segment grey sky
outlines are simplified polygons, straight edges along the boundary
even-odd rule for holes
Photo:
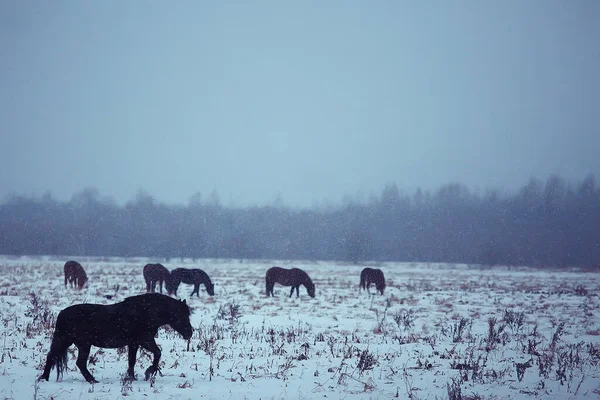
[[[533,176],[543,179],[555,172],[570,180],[580,180],[591,172],[600,178],[600,1],[378,1],[151,2],[147,1],[58,2],[0,1],[1,88],[0,95],[0,195],[42,193],[47,190],[61,200],[90,185],[123,204],[142,188],[161,201],[184,204],[198,190],[205,197],[215,188],[225,204],[267,204],[280,194],[287,205],[308,205],[326,200],[336,203],[346,194],[379,192],[391,180],[410,193],[418,186],[432,190],[448,182],[512,190]]]

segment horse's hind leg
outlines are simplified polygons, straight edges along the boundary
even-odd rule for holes
[[[82,374],[88,383],[94,383],[99,383],[91,374],[87,368],[87,360],[89,356],[91,345],[87,344],[81,344],[77,346],[78,348],[78,356],[76,364]]]
[[[128,346],[128,362],[127,379],[132,380],[136,380],[134,369],[136,360],[137,352],[139,346],[136,343],[135,345],[131,344],[129,345]]]
[[[48,381],[49,379],[50,373],[53,366],[55,362],[54,363],[53,357],[50,353],[49,355],[48,353],[45,366],[44,371],[38,380],[44,380]]]
[[[290,296],[289,297],[291,298],[293,294],[294,290],[295,287],[293,285],[291,288]]]
[[[199,282],[198,284],[194,284],[194,289],[191,294],[191,297],[193,297],[193,294],[196,293],[198,298],[199,296]]]
[[[159,361],[161,356],[161,351],[152,336],[145,341],[140,343],[143,348],[153,353],[154,357],[152,365],[145,370],[145,380],[149,380],[153,376],[155,375],[158,370]]]

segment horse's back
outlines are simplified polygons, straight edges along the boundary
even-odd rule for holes
[[[274,267],[269,268],[266,273],[266,276],[273,276],[280,275],[286,271],[288,271],[287,269],[279,267],[274,266]]]
[[[175,278],[181,280],[185,275],[186,277],[187,273],[188,270],[184,268],[175,268],[175,269],[171,271],[171,276]]]
[[[210,279],[207,273],[201,269],[194,269],[190,270],[190,275],[195,282],[203,282],[208,280],[209,281]]]
[[[299,284],[307,280],[308,274],[304,270],[297,268],[288,269],[280,267],[271,267],[266,274],[266,281],[278,283],[284,286],[294,286]]]
[[[125,301],[109,305],[89,304],[79,304],[68,307],[60,312],[57,318],[55,332],[68,338],[75,343],[86,343],[94,346],[106,348],[115,348],[125,346],[134,338],[139,337],[143,332],[148,331],[147,312],[139,307],[128,307]]]
[[[164,280],[166,276],[170,274],[167,268],[159,263],[154,264],[146,264],[143,268],[143,275],[146,280],[153,279],[160,279]]]
[[[156,293],[147,293],[142,295],[132,296],[127,298],[120,302],[108,305],[94,304],[78,304],[67,307],[60,312],[57,318],[57,326],[66,324],[94,326],[98,329],[103,329],[113,326],[117,326],[122,327],[133,323],[137,325],[146,321],[150,314],[159,313],[163,307],[168,307],[170,302],[177,302],[168,296]]]
[[[119,303],[113,304],[122,308],[133,309],[131,308],[142,309],[147,309],[151,310],[156,308],[164,304],[175,301],[170,297],[162,294],[156,293],[146,293],[141,295],[131,296]]]
[[[171,276],[183,283],[190,284],[203,283],[201,282],[210,281],[209,277],[204,271],[200,269],[195,269],[177,268],[171,272]]]
[[[275,266],[268,269],[266,273],[265,277],[268,282],[274,282],[279,283],[283,285],[288,285],[287,283],[283,283],[288,281],[289,272],[290,270],[280,267]]]
[[[379,277],[383,277],[383,273],[381,269],[375,268],[371,268],[367,267],[362,270],[361,274],[361,278],[364,277],[368,277],[372,279],[375,278]]]
[[[308,273],[303,270],[299,268],[292,268],[290,271],[291,274],[296,277],[302,280],[310,279]]]
[[[83,270],[83,268],[79,262],[73,260],[69,260],[64,264],[64,268],[63,268],[65,273],[70,274],[76,273],[78,271]]]
[[[68,330],[74,332],[81,329],[77,327],[84,326],[87,330],[88,328],[97,326],[98,324],[102,325],[110,322],[109,316],[114,316],[115,309],[111,309],[111,306],[96,304],[77,304],[68,307],[59,312],[56,322],[56,330],[64,330],[64,328],[68,328]]]

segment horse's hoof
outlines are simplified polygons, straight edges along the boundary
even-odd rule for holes
[[[145,380],[147,381],[156,374],[156,370],[155,370],[151,367],[149,367],[145,372]]]
[[[87,382],[91,384],[98,383],[100,383],[92,377],[93,378],[87,379]]]
[[[39,382],[40,381],[44,380],[48,381],[49,380],[49,376],[45,376],[43,375],[39,377],[37,381]]]
[[[136,375],[132,374],[125,374],[127,375],[123,378],[127,381],[136,381],[137,379]]]

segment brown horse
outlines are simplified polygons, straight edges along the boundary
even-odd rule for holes
[[[76,286],[81,290],[88,280],[87,275],[81,264],[75,261],[71,260],[65,263],[64,268],[64,283],[66,288],[68,281],[72,288]]]
[[[304,285],[309,296],[313,298],[315,297],[315,286],[308,274],[304,271],[297,268],[287,269],[279,267],[271,267],[266,274],[266,292],[267,296],[274,296],[273,291],[275,283],[285,286],[291,286],[290,298],[296,289],[297,297],[299,297],[299,286]]]
[[[161,264],[157,263],[158,264],[146,264],[143,269],[143,276],[146,283],[146,292],[154,293],[155,291],[156,284],[158,281],[160,293],[162,294],[163,290],[163,282],[165,283],[165,287],[167,287],[170,276],[170,271]]]
[[[196,269],[176,268],[171,273],[170,279],[166,281],[166,288],[169,295],[173,294],[173,295],[177,296],[177,291],[180,284],[181,283],[191,284],[195,286],[191,294],[192,297],[195,292],[199,298],[199,285],[204,284],[206,291],[210,296],[214,296],[214,285],[208,275],[202,269]]]
[[[364,268],[361,273],[360,280],[360,287],[358,291],[366,289],[370,295],[369,288],[371,283],[374,283],[378,292],[383,296],[386,285],[385,278],[383,272],[379,269],[368,268]]]

